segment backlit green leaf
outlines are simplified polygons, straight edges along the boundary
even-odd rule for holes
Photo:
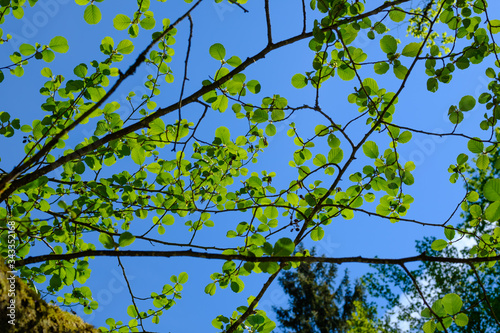
[[[455,293],[451,293],[444,296],[442,300],[442,305],[444,306],[445,310],[449,315],[453,315],[457,313],[461,310],[462,306],[462,301],[460,297],[456,294]]]
[[[61,36],[56,36],[50,41],[49,46],[53,51],[60,53],[66,53],[69,49],[69,47],[66,38],[65,38]]]
[[[84,12],[84,19],[87,23],[92,25],[96,24],[100,22],[102,16],[100,10],[96,5],[92,4],[91,4],[86,7],[86,8]]]
[[[421,45],[421,43],[420,43],[412,42],[414,43],[410,43],[403,48],[402,55],[408,57],[415,57],[418,55]]]
[[[472,110],[475,106],[476,102],[475,98],[469,95],[462,97],[459,103],[459,109],[462,111],[468,111]]]
[[[113,20],[113,24],[116,30],[122,30],[127,29],[131,22],[131,19],[127,16],[123,14],[118,14]]]
[[[485,198],[490,201],[496,201],[500,200],[500,179],[489,179],[484,186],[483,191]]]
[[[230,141],[230,132],[228,128],[223,126],[220,127],[215,130],[215,137],[219,138],[222,142],[224,144],[228,144]]]
[[[389,35],[385,35],[380,41],[380,46],[383,52],[388,53],[388,54],[395,53],[397,50],[397,42],[395,38]]]
[[[225,56],[226,52],[224,47],[222,44],[218,43],[215,44],[214,44],[209,48],[209,52],[212,57],[217,60],[223,60]]]
[[[448,242],[442,239],[438,239],[432,242],[431,248],[436,251],[440,251],[444,249],[447,245],[448,247]]]
[[[133,235],[129,232],[125,232],[121,234],[119,238],[118,244],[120,247],[124,247],[129,245],[133,243],[135,240],[135,236]]]
[[[281,238],[275,243],[273,251],[273,255],[276,256],[288,256],[292,254],[295,248],[295,245],[293,241],[289,238]]]
[[[364,153],[367,157],[375,159],[379,157],[379,152],[378,147],[376,143],[372,141],[368,141],[363,144],[363,151]]]
[[[305,87],[307,84],[307,78],[302,74],[295,74],[292,78],[291,82],[294,87],[299,89]]]

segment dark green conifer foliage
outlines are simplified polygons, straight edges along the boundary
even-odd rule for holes
[[[350,318],[354,308],[354,301],[361,301],[365,303],[365,292],[363,286],[357,281],[353,284],[350,280],[347,269],[337,286],[339,270],[337,265],[320,263],[304,263],[294,270],[286,271],[279,279],[280,284],[289,298],[289,308],[275,308],[276,313],[282,329],[286,332],[307,333],[321,333],[346,332],[348,327],[346,321]],[[312,255],[316,254],[313,249]],[[299,251],[304,250],[299,247]]]

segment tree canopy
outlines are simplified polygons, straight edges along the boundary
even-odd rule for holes
[[[289,298],[289,308],[275,308],[279,325],[285,332],[310,333],[347,332],[348,322],[356,308],[356,302],[366,302],[365,290],[358,281],[353,288],[347,270],[337,286],[338,266],[324,263],[303,263],[295,270],[287,270],[277,279]],[[297,251],[304,251],[303,247],[299,244]],[[316,253],[314,247],[310,254],[314,257]]]
[[[500,237],[500,180],[493,176],[481,183],[467,177],[468,163],[480,170],[499,170],[497,121],[500,117],[500,89],[497,4],[486,0],[367,1],[351,0],[295,0],[282,3],[265,0],[208,0],[115,2],[100,0],[51,1],[0,0],[0,69],[2,149],[0,153],[0,251],[9,269],[42,295],[64,307],[75,307],[90,315],[99,309],[94,277],[114,263],[128,297],[122,313],[97,324],[102,332],[144,332],[167,328],[177,318],[168,316],[191,290],[188,280],[204,283],[200,294],[241,293],[238,301],[211,318],[211,325],[221,332],[272,332],[277,326],[258,304],[281,274],[304,263],[369,264],[399,268],[398,278],[416,291],[420,329],[427,333],[465,327],[477,308],[500,328],[484,285],[498,265]],[[477,302],[469,303],[464,289],[452,289],[436,296],[424,292],[425,278],[411,270],[420,263],[454,264],[477,273],[471,276]],[[298,243],[325,242],[331,235],[351,240],[345,256],[328,253],[323,257],[296,250]],[[432,251],[408,254],[397,245],[418,232],[439,237],[430,244]],[[430,158],[439,139],[454,143],[435,155],[445,162],[424,166],[426,177],[417,177],[424,158]],[[369,316],[355,305],[351,322],[362,327]],[[139,293],[130,274],[151,270]],[[451,248],[466,236],[474,245],[461,254]],[[211,272],[198,279],[189,265],[201,270],[207,262]],[[445,114],[445,131],[432,125]],[[459,224],[460,212],[472,217],[467,224]],[[477,77],[485,83],[475,88],[471,78]],[[158,277],[162,286],[151,283]]]

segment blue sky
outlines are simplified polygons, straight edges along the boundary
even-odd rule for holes
[[[104,15],[99,25],[89,26],[83,20],[83,8],[68,0],[40,0],[35,9],[26,8],[24,20],[9,19],[3,26],[4,34],[11,33],[15,39],[0,46],[0,65],[9,64],[8,57],[20,43],[48,43],[53,36],[62,35],[68,39],[70,50],[65,54],[58,54],[52,64],[34,61],[27,65],[23,79],[8,75],[0,86],[0,109],[20,119],[23,124],[43,115],[40,106],[45,98],[37,92],[46,80],[39,74],[42,67],[50,67],[55,74],[62,74],[69,80],[76,65],[103,58],[99,51],[100,40],[111,35],[117,42],[128,37],[125,31],[119,32],[113,29],[112,20],[117,13],[131,14],[136,2],[121,2],[118,11],[116,2],[106,1],[97,4]],[[221,313],[228,316],[240,305],[245,305],[247,297],[257,293],[268,275],[255,274],[243,279],[246,284],[244,292],[235,295],[230,289],[218,290],[214,296],[208,296],[202,290],[210,281],[209,274],[219,271],[223,262],[198,259],[151,259],[123,258],[135,295],[146,296],[152,291],[158,292],[171,275],[186,271],[190,278],[184,289],[182,299],[162,317],[159,325],[148,324],[148,330],[162,332],[214,331],[210,321]],[[236,55],[243,59],[256,53],[265,46],[265,20],[262,1],[251,1],[245,6],[251,13],[246,13],[234,6],[206,1],[192,15],[195,24],[186,95],[199,89],[201,81],[212,76],[220,64],[208,55],[210,45],[221,42],[226,48],[227,56]],[[405,189],[416,199],[407,217],[430,222],[444,222],[465,193],[462,184],[450,184],[447,169],[460,152],[466,152],[466,139],[442,139],[414,134],[413,140],[398,149],[403,160],[413,160],[417,166],[414,185]],[[442,237],[442,230],[405,223],[392,224],[385,220],[355,214],[355,218],[348,221],[339,218],[325,228],[326,236],[317,246],[318,252],[330,256],[365,256],[398,257],[414,255],[414,240],[430,235]],[[441,85],[437,95],[427,92],[425,84],[427,77],[419,64],[399,99],[395,120],[397,124],[435,132],[449,132],[454,128],[446,116],[450,105],[457,104],[462,95],[477,96],[486,89],[487,79],[483,70],[492,64],[476,65],[473,71],[456,71],[451,85]],[[263,89],[259,95],[248,97],[251,102],[258,104],[263,97],[278,94],[287,98],[290,105],[313,104],[315,93],[310,86],[300,90],[293,88],[290,82],[292,75],[310,70],[313,53],[307,49],[307,40],[289,46],[271,54],[245,71],[247,78],[259,80]],[[107,317],[128,320],[125,310],[130,300],[116,259],[98,258],[92,262],[92,276],[88,283],[101,307],[88,317],[78,310],[84,320],[101,327]],[[259,158],[259,163],[250,167],[252,171],[274,171],[279,175],[273,184],[278,188],[286,186],[296,173],[287,165],[295,148],[286,134],[288,124],[277,124],[278,132],[269,142],[270,146]],[[354,81],[344,82],[337,77],[325,84],[321,91],[323,109],[341,123],[357,115],[357,108],[347,102],[347,94],[353,91]],[[271,3],[274,41],[300,33],[301,1],[277,0]],[[188,26],[185,22],[179,25],[174,59],[170,65],[177,79],[172,85],[162,84],[162,93],[155,101],[162,108],[178,100],[186,46]],[[216,128],[222,124],[230,128],[233,138],[245,132],[245,126],[228,111],[222,114],[212,110],[204,121],[199,136],[210,141]],[[222,215],[215,220],[220,227],[201,230],[197,243],[209,246],[229,242],[223,239],[228,226],[235,222],[232,215]],[[112,99],[120,102],[127,113],[125,96],[133,89],[139,96],[147,92],[142,84],[149,70],[143,64],[134,77],[128,79]],[[9,139],[2,139],[1,168],[9,170],[22,155],[22,134]],[[165,3],[152,3],[157,23],[164,17],[174,20],[189,7],[182,1],[169,1]],[[321,120],[311,111],[299,111],[292,119],[306,138]],[[261,307],[273,318],[271,305],[284,306],[287,301],[276,282],[261,301]],[[371,41],[362,34],[352,45],[363,49],[369,56],[368,61],[381,55],[378,39]],[[141,29],[139,38],[133,39],[135,50],[118,67],[124,71],[149,41],[150,32]],[[368,68],[361,73],[377,80],[379,85],[393,91],[401,83],[393,75],[379,76]],[[485,111],[477,107],[467,114],[472,125],[459,125],[459,131],[480,135],[477,124]],[[183,219],[179,218],[173,228],[165,235],[169,241],[184,241],[188,236]],[[92,134],[94,122],[78,128],[70,140],[75,143]],[[388,25],[393,37],[406,39],[405,27],[393,23]],[[183,116],[195,122],[200,112],[199,108],[190,106],[183,109]],[[382,152],[389,143],[387,132],[373,136]],[[367,270],[366,265],[344,265],[357,277]],[[364,124],[356,124],[351,129],[352,138],[358,139]],[[368,162],[362,158],[353,164],[350,174]],[[164,117],[165,124],[176,120],[175,113]],[[145,221],[137,221],[139,231],[149,218]],[[167,147],[163,159],[172,153]],[[453,223],[460,221],[459,216],[454,216]],[[41,249],[34,247],[33,254]]]

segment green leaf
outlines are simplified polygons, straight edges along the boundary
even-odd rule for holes
[[[338,77],[345,81],[349,81],[355,78],[355,71],[349,67],[345,65],[341,65],[337,70]]]
[[[272,219],[274,219],[278,217],[279,215],[278,209],[276,207],[272,206],[269,206],[264,209],[264,214],[267,218]]]
[[[127,313],[129,316],[134,318],[138,317],[138,312],[136,306],[132,304],[133,305],[129,305],[127,309]]]
[[[496,77],[496,73],[494,69],[490,67],[491,68],[487,68],[485,72],[486,76],[493,79]]]
[[[119,247],[125,247],[133,243],[134,242],[136,237],[129,232],[125,232],[120,235],[118,243]]]
[[[248,185],[251,187],[258,188],[262,186],[262,180],[260,178],[253,176],[247,180]]]
[[[385,62],[382,62],[374,64],[374,70],[376,74],[382,75],[386,73],[390,68],[389,64],[388,64]]]
[[[479,156],[476,161],[476,165],[479,169],[484,170],[486,170],[488,167],[490,161],[488,156],[484,154],[483,154]]]
[[[268,120],[268,112],[265,110],[261,109],[257,109],[251,119],[253,121],[257,123],[261,123],[269,121]]]
[[[473,218],[477,218],[481,216],[483,212],[481,206],[475,204],[471,206],[470,205],[469,211]]]
[[[92,4],[88,5],[90,6],[87,6],[84,12],[84,19],[87,23],[92,25],[96,24],[100,22],[102,16],[100,10],[96,5]]]
[[[291,81],[292,85],[296,88],[299,89],[304,88],[307,84],[307,78],[302,74],[296,74],[292,77]]]
[[[421,43],[412,42],[414,43],[410,43],[403,48],[402,55],[408,57],[415,57],[419,54],[420,46],[421,48]]]
[[[219,43],[215,43],[209,48],[209,52],[212,57],[217,60],[223,60],[225,56],[226,52],[224,47],[223,45]]]
[[[98,237],[100,243],[107,249],[114,249],[115,245],[113,238],[108,234],[104,233],[100,233],[99,238]]]
[[[134,51],[134,46],[132,42],[130,40],[124,39],[126,40],[122,40],[117,46],[117,52],[124,54],[129,54]]]
[[[144,164],[145,160],[145,151],[143,147],[136,145],[138,146],[133,147],[131,151],[131,157],[134,162],[139,165],[140,165]]]
[[[236,56],[233,56],[227,60],[226,61],[227,64],[233,67],[237,67],[237,66],[241,65],[242,62],[240,58]]]
[[[82,63],[83,64],[80,64],[74,68],[74,74],[81,78],[85,78],[85,77],[87,73],[88,69],[86,65]]]
[[[396,22],[400,22],[404,20],[406,15],[405,12],[401,11],[396,8],[394,8],[389,12],[389,16],[392,21]]]
[[[181,272],[178,277],[178,283],[183,284],[187,282],[188,280],[188,274],[185,272]]]
[[[375,159],[378,158],[379,154],[379,152],[378,147],[376,143],[372,141],[368,141],[363,144],[363,151],[364,153],[367,157]]]
[[[485,211],[485,216],[488,221],[493,222],[498,221],[500,218],[500,201],[495,201],[488,206]]]
[[[401,65],[397,65],[399,66],[394,66],[393,70],[395,75],[398,79],[402,80],[406,77],[408,70],[405,66]]]
[[[455,293],[451,293],[446,295],[445,295],[442,300],[442,305],[444,306],[445,310],[449,315],[453,315],[457,313],[461,310],[462,306],[462,301],[460,297],[456,294]]]
[[[295,248],[295,245],[293,241],[289,238],[281,238],[275,243],[273,251],[273,256],[288,256],[292,254]]]
[[[462,97],[459,103],[459,109],[462,111],[468,111],[472,110],[475,106],[476,102],[475,98],[472,96],[468,95],[463,97]]]
[[[223,126],[220,127],[215,130],[215,137],[219,138],[222,142],[222,143],[228,145],[226,144],[230,143],[230,132],[228,128]]]
[[[268,124],[266,127],[265,131],[268,136],[274,136],[276,133],[276,128],[274,124]]]
[[[467,145],[468,149],[473,153],[477,154],[478,153],[482,153],[484,149],[484,144],[480,141],[476,141],[481,139],[478,138],[470,139]],[[478,140],[475,140],[476,139]]]
[[[231,290],[236,293],[242,292],[244,288],[244,284],[243,282],[240,278],[235,278],[230,284]]]
[[[424,332],[425,333],[434,333],[436,329],[436,325],[434,321],[435,320],[430,320],[426,322],[425,322],[422,328]]]
[[[442,239],[438,239],[432,242],[431,248],[436,251],[440,251],[444,249],[444,248],[448,246],[448,242]]]
[[[483,193],[485,198],[490,201],[496,201],[500,200],[500,179],[489,179],[486,183],[483,188]]]
[[[216,288],[216,287],[215,283],[211,283],[207,285],[204,290],[205,292],[206,293],[212,296],[213,295],[215,294]]]
[[[408,142],[410,141],[412,137],[412,133],[408,131],[404,131],[403,134],[402,132],[398,138],[398,142],[403,144]]]
[[[437,79],[435,78],[430,78],[427,80],[426,87],[427,85],[427,90],[431,92],[436,92],[438,90],[439,84]]]
[[[460,313],[455,316],[455,322],[457,326],[462,327],[467,326],[469,320],[468,316],[464,313]]]
[[[35,47],[29,44],[21,44],[19,47],[19,51],[22,55],[27,56],[29,56],[35,53],[36,51]]]
[[[328,158],[329,163],[332,163],[337,164],[341,162],[343,158],[343,153],[342,149],[338,148],[333,148],[329,151]]]
[[[143,29],[150,30],[154,28],[156,24],[154,17],[146,17],[142,19],[139,24]]]
[[[246,83],[246,86],[251,93],[256,94],[260,92],[261,88],[261,87],[260,83],[256,80],[251,80]]]
[[[447,239],[449,240],[453,240],[455,236],[455,230],[450,226],[446,226],[444,230],[444,233]]]
[[[392,54],[396,52],[397,50],[397,42],[395,38],[389,35],[385,35],[380,41],[380,46],[383,52],[387,53],[388,54]]]
[[[492,19],[494,20],[490,20],[488,24],[488,30],[489,30],[494,34],[500,32],[500,20],[496,19]]]
[[[315,134],[319,136],[324,136],[330,133],[330,132],[329,128],[324,125],[320,125],[322,124],[318,125],[317,125],[314,130]]]
[[[131,19],[126,15],[122,14],[118,14],[113,20],[113,24],[116,30],[123,30],[127,29],[131,22]]]
[[[61,36],[56,36],[50,41],[49,46],[53,51],[60,53],[66,53],[69,49],[69,47],[66,38],[65,38]]]
[[[313,241],[317,241],[321,240],[324,236],[325,233],[322,227],[320,226],[316,226],[314,230],[312,230],[311,234],[311,238]]]

